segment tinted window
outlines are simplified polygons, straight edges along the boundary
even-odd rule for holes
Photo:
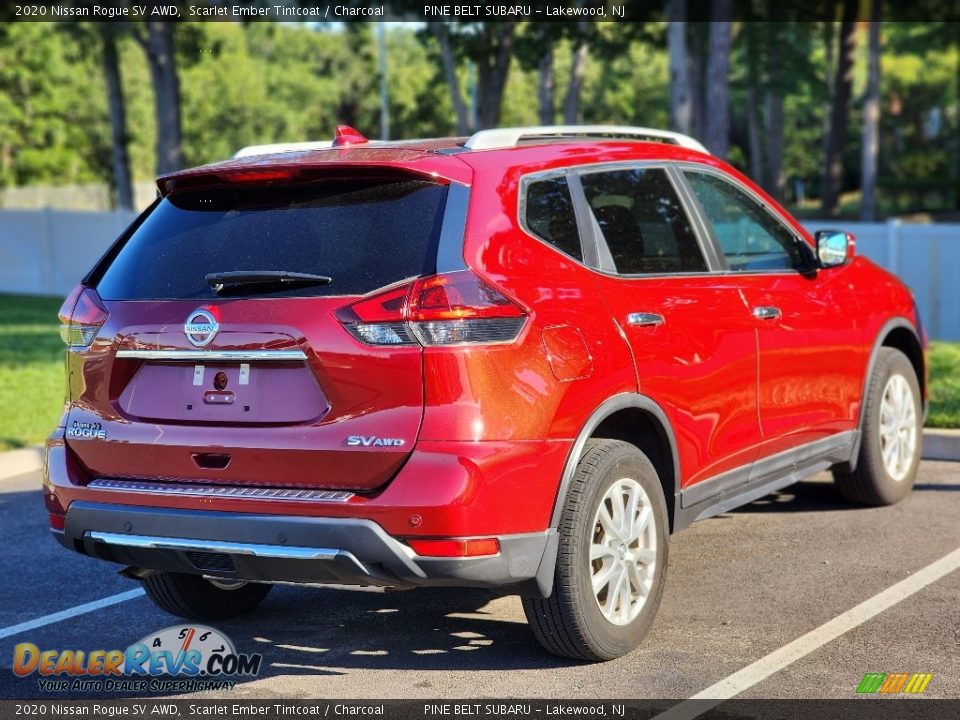
[[[433,271],[436,259],[436,242],[446,191],[444,186],[418,181],[341,180],[270,188],[217,187],[172,195],[162,200],[120,249],[96,286],[101,296],[107,300],[217,298],[204,276],[212,272],[279,270],[325,275],[334,278],[330,285],[285,287],[257,286],[244,293],[270,297],[362,294],[406,278]]]
[[[526,191],[525,221],[529,230],[542,239],[582,262],[583,256],[573,205],[566,178],[562,176],[531,182]]]
[[[671,184],[663,169],[626,169],[604,172],[584,173],[581,178],[585,195],[606,241],[619,274],[638,274],[706,271],[706,264],[689,221]]]
[[[758,203],[742,191],[715,175],[687,171],[685,174],[709,221],[730,269],[736,271],[753,271],[795,269],[804,269],[809,261],[794,235],[775,219]]]

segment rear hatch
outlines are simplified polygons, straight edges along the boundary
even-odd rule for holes
[[[113,250],[87,280],[87,306],[100,304],[107,318],[89,348],[71,350],[71,398],[66,442],[91,476],[245,485],[373,490],[391,478],[413,449],[423,414],[422,348],[416,343],[394,346],[368,346],[349,333],[338,315],[362,296],[407,279],[434,272],[447,186],[411,175],[335,176],[299,183],[283,182],[282,176],[248,173],[229,182],[202,185],[164,197]]]

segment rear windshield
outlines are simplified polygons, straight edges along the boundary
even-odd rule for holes
[[[209,273],[252,271],[284,271],[322,275],[333,278],[329,285],[253,286],[243,288],[243,296],[277,297],[363,294],[409,277],[434,272],[437,240],[447,187],[421,180],[342,180],[278,187],[218,187],[175,194],[162,200],[101,268],[97,291],[104,300],[209,299],[219,297],[204,277]]]

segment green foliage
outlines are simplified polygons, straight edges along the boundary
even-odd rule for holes
[[[87,182],[105,177],[109,166],[109,129],[106,118],[104,82],[99,69],[99,45],[83,38],[62,32],[52,23],[0,23],[0,119],[0,186],[57,183]]]
[[[954,428],[960,427],[960,343],[932,342],[929,349],[930,379],[929,399],[930,405],[927,423],[929,427]]]
[[[63,344],[59,337],[57,313],[63,299],[0,295],[0,313],[5,319],[0,328],[0,451],[39,443],[52,432],[62,411],[65,388],[64,377]]]
[[[352,124],[373,139],[380,136],[378,59],[372,24],[357,23],[332,26],[292,23],[183,23],[176,25],[175,46],[181,84],[184,155],[189,166],[225,158],[246,144],[329,138],[336,123]],[[110,181],[110,132],[98,34],[91,23],[6,23],[0,29],[0,186]],[[946,207],[960,203],[960,179],[960,33],[954,23],[884,23],[881,120],[880,197],[883,208]],[[750,170],[747,114],[751,87],[756,93],[762,154],[768,153],[763,103],[766,92],[784,96],[784,170],[790,195],[795,180],[803,180],[808,197],[816,195],[822,168],[823,131],[829,104],[825,43],[829,22],[739,22],[735,29],[731,70],[732,162]],[[580,107],[584,121],[668,126],[669,81],[663,22],[591,23],[586,28],[589,50]],[[387,31],[389,104],[392,138],[443,136],[455,131],[453,106],[432,32],[421,27],[390,24]],[[548,48],[553,49],[556,117],[560,119],[579,24],[574,23],[520,23],[513,36],[513,56],[499,123],[532,125],[538,121],[538,63]],[[152,86],[143,49],[125,32],[118,37],[133,176],[137,181],[153,178],[156,134]],[[462,91],[469,104],[485,54],[492,51],[497,23],[451,23],[450,36]],[[866,29],[862,29],[845,163],[847,190],[859,183],[860,94],[864,84]]]

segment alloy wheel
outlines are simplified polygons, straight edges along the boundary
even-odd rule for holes
[[[906,379],[901,374],[893,374],[887,382],[882,397],[880,409],[880,433],[881,455],[885,468],[892,479],[899,482],[905,479],[912,465],[916,451],[918,434],[916,404],[912,391]]]
[[[640,484],[631,478],[622,478],[613,483],[601,499],[594,520],[594,528],[590,546],[590,559],[592,589],[598,606],[605,619],[615,625],[627,625],[637,618],[651,593],[656,568],[657,548],[656,524],[650,499]]]

